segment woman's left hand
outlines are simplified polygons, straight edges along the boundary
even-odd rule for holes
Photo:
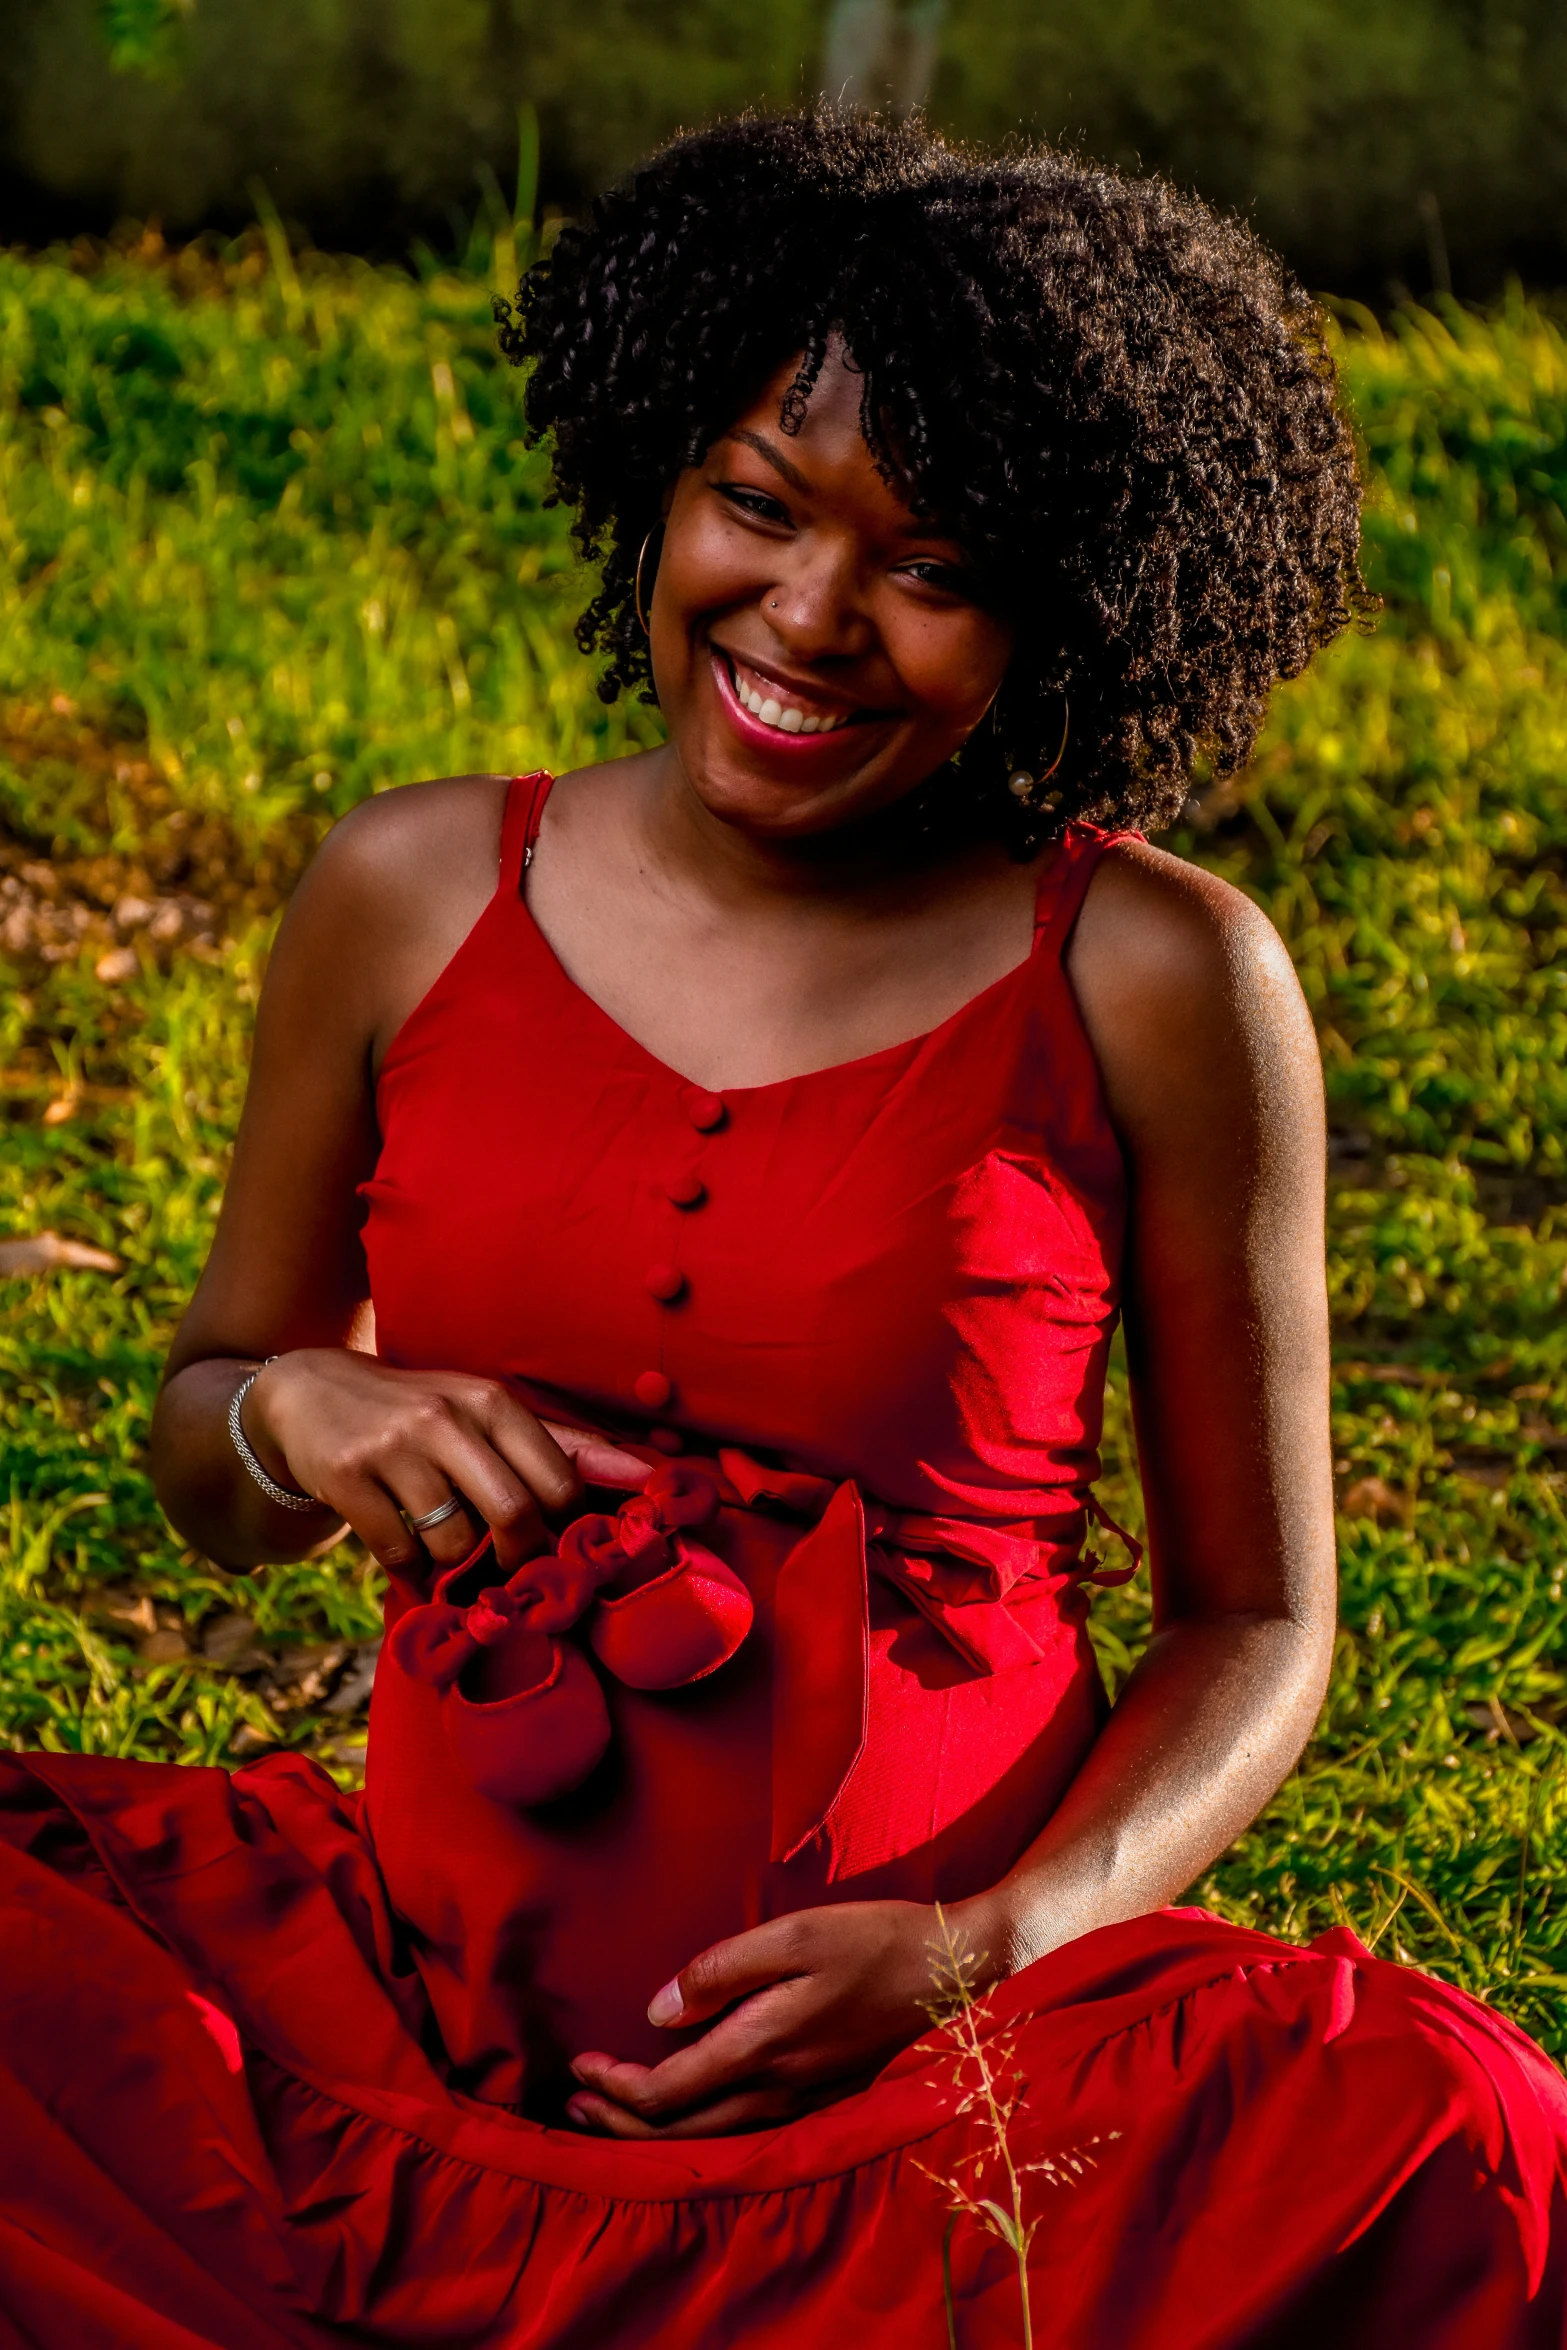
[[[858,2089],[928,2026],[924,2003],[932,1997],[936,1911],[919,1904],[883,1901],[810,1909],[774,1920],[704,1951],[654,1997],[648,2015],[655,2024],[685,2028],[716,2018],[707,2032],[654,2067],[625,2063],[595,2051],[579,2055],[572,2068],[583,2087],[569,2100],[568,2113],[580,2125],[623,2138],[711,2136],[749,2130],[785,2120]]]

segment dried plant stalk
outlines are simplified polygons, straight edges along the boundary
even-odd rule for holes
[[[1119,2138],[1120,2131],[1107,2132],[1056,2156],[1026,2163],[1018,2161],[1010,2133],[1027,2085],[1015,2062],[1016,2035],[985,2032],[984,1996],[973,1987],[985,1954],[974,1954],[937,1903],[938,1936],[931,1944],[933,1995],[926,2008],[937,2034],[932,2045],[951,2060],[951,2081],[958,2093],[956,2115],[977,2114],[979,2143],[947,2175],[916,2165],[946,2195],[950,2215],[943,2239],[942,2278],[949,2350],[959,2350],[952,2268],[952,2241],[959,2222],[967,2217],[1009,2248],[1017,2267],[1023,2350],[1033,2350],[1033,2322],[1027,2255],[1040,2220],[1025,2215],[1024,2182],[1030,2173],[1043,2174],[1051,2186],[1073,2185],[1096,2163],[1092,2148]]]

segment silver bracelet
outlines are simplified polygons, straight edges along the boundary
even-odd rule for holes
[[[244,1400],[261,1371],[279,1358],[275,1356],[251,1369],[232,1395],[227,1417],[229,1433],[236,1453],[242,1465],[267,1498],[277,1505],[295,1511],[312,1511],[325,1506],[314,1497],[294,1491],[279,1484],[267,1473],[248,1442],[241,1423],[241,1413]]]

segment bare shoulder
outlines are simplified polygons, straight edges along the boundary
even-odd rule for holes
[[[1289,954],[1268,916],[1241,891],[1197,866],[1144,843],[1122,843],[1105,853],[1090,884],[1068,957],[1071,980],[1118,1119],[1134,1130],[1178,1102],[1189,1116],[1234,1111],[1243,1096],[1255,1108],[1266,1096],[1300,1103],[1321,1098],[1312,1025]]]
[[[1183,995],[1242,984],[1274,968],[1291,972],[1288,955],[1271,921],[1244,892],[1194,864],[1144,842],[1126,842],[1107,850],[1096,869],[1075,933],[1072,952],[1075,977],[1094,985],[1117,983],[1133,991],[1151,988]]]
[[[495,893],[507,778],[476,774],[391,789],[360,804],[342,818],[323,842],[291,901],[270,961],[262,1014],[262,1033],[281,1024],[339,1040],[344,1050],[380,1049],[457,951]]]
[[[314,859],[301,891],[352,897],[362,911],[386,897],[401,905],[406,896],[478,891],[486,897],[494,890],[508,778],[484,773],[391,788],[358,804],[334,825]]]

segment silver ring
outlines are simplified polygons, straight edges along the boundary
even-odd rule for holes
[[[433,1510],[407,1520],[411,1532],[421,1533],[442,1523],[462,1511],[466,1505],[460,1496],[454,1494]]]

